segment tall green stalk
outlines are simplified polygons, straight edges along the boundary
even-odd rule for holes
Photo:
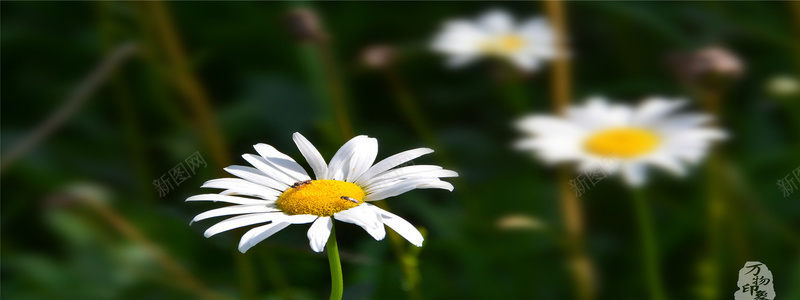
[[[658,260],[657,248],[653,226],[653,223],[647,201],[641,188],[634,188],[632,198],[635,211],[639,225],[640,238],[642,245],[642,250],[643,268],[646,278],[651,300],[666,300],[661,282]]]
[[[331,276],[331,291],[330,300],[338,300],[342,299],[343,291],[343,280],[342,269],[338,249],[335,231],[335,226],[332,222],[331,232],[326,248],[328,254]]]

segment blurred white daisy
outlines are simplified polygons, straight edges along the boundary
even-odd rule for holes
[[[712,142],[726,137],[726,132],[704,125],[713,120],[711,116],[701,113],[680,113],[675,111],[686,104],[686,101],[653,97],[645,100],[637,107],[618,104],[609,104],[604,99],[596,97],[588,100],[586,104],[569,108],[564,117],[545,115],[535,115],[524,118],[518,122],[518,128],[531,136],[521,139],[516,146],[521,149],[532,150],[545,163],[576,162],[580,173],[601,170],[610,173],[621,172],[626,182],[632,186],[639,186],[646,181],[645,167],[649,164],[662,168],[678,176],[686,175],[686,164],[696,164],[704,157]]]
[[[342,146],[327,165],[318,150],[301,134],[295,133],[292,139],[313,170],[316,180],[312,180],[304,168],[291,158],[265,143],[253,146],[260,155],[244,154],[243,158],[255,167],[233,165],[224,170],[240,178],[213,179],[205,183],[203,187],[223,189],[220,194],[203,194],[190,197],[185,201],[210,201],[231,203],[235,205],[210,210],[196,216],[192,222],[220,216],[235,216],[221,221],[207,229],[204,234],[207,238],[218,233],[241,227],[262,223],[269,223],[251,229],[242,236],[238,248],[243,253],[261,241],[292,224],[313,223],[307,233],[311,248],[317,252],[322,252],[330,235],[333,219],[355,224],[361,227],[377,240],[385,238],[385,224],[416,246],[422,246],[423,237],[413,225],[401,218],[366,202],[381,200],[398,195],[414,189],[437,188],[453,191],[453,185],[438,178],[458,176],[456,172],[431,165],[417,165],[394,168],[434,150],[424,148],[413,149],[389,157],[373,165],[378,149],[377,140],[363,135],[355,137]]]
[[[555,42],[552,30],[546,21],[542,18],[532,18],[520,24],[515,24],[513,17],[503,10],[493,10],[485,13],[475,21],[459,19],[446,21],[442,29],[434,39],[431,46],[434,51],[449,55],[448,64],[453,67],[459,67],[471,62],[482,56],[496,57],[507,60],[525,71],[532,71],[537,69],[542,61],[552,59],[556,53]]]

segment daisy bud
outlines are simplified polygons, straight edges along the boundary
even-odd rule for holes
[[[546,225],[539,220],[530,216],[519,214],[511,214],[502,217],[497,220],[496,224],[498,229],[505,230],[535,230],[544,228]]]
[[[775,97],[781,98],[786,97],[791,97],[797,95],[800,90],[800,83],[796,78],[784,75],[780,75],[772,78],[767,82],[766,87],[767,92],[771,95]]]
[[[366,47],[361,54],[361,60],[364,65],[369,68],[374,69],[380,69],[388,66],[392,64],[396,60],[397,56],[397,51],[392,47],[388,45],[382,44],[377,44]]]
[[[301,42],[323,42],[328,40],[328,36],[325,32],[318,16],[313,10],[301,8],[289,12],[284,19],[285,25],[294,38]]]
[[[690,53],[680,53],[672,55],[669,60],[671,66],[679,80],[689,85],[702,86],[717,85],[720,81],[724,82],[732,80],[738,79],[744,74],[744,65],[737,55],[725,48],[716,46],[712,46]]]

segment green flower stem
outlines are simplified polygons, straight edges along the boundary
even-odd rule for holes
[[[643,191],[639,188],[633,190],[633,201],[635,211],[639,224],[640,237],[642,244],[643,257],[644,263],[643,265],[648,287],[651,295],[650,299],[655,300],[666,300],[661,282],[658,260],[657,247],[653,230],[653,226],[651,217]]]
[[[330,300],[338,300],[342,299],[343,291],[343,280],[341,264],[338,249],[335,232],[335,226],[332,224],[330,236],[326,246],[328,254],[331,276],[331,291]]]

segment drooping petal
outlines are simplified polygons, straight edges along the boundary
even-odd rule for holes
[[[477,54],[460,54],[458,55],[454,55],[447,59],[446,65],[450,68],[460,68],[478,59],[478,58]]]
[[[324,249],[330,235],[333,224],[331,217],[320,217],[312,224],[307,233],[312,250],[316,252],[322,252]]]
[[[359,185],[363,184],[366,181],[377,175],[394,167],[412,160],[423,155],[428,154],[433,152],[433,150],[428,148],[418,148],[416,149],[408,150],[391,156],[375,164],[366,171],[358,178],[353,182]]]
[[[377,211],[381,218],[383,223],[391,228],[400,235],[411,243],[418,247],[421,247],[424,239],[421,233],[413,225],[402,218],[378,207],[370,205],[371,208]]]
[[[686,169],[680,162],[676,157],[669,155],[653,155],[647,159],[647,161],[670,172],[675,175],[681,177],[686,175]]]
[[[281,210],[273,207],[269,207],[265,205],[236,205],[234,206],[230,206],[214,209],[199,214],[191,221],[194,222],[214,217],[241,214],[259,213],[276,212]]]
[[[530,72],[538,69],[539,65],[538,59],[526,53],[520,53],[510,56],[509,58],[512,63],[524,71]]]
[[[634,187],[638,187],[644,184],[646,180],[646,170],[645,166],[641,163],[629,163],[623,166],[622,173],[623,177],[628,185]]]
[[[232,217],[225,220],[221,221],[210,227],[204,232],[204,236],[208,238],[219,233],[238,228],[255,224],[268,222],[284,214],[281,212],[273,212],[269,213],[259,213],[243,215]]]
[[[314,172],[316,180],[328,179],[325,177],[327,173],[328,168],[326,163],[324,159],[318,150],[303,136],[299,133],[293,133],[293,139],[298,148],[307,161]]]
[[[270,163],[273,167],[287,175],[296,181],[303,181],[311,179],[302,166],[289,156],[266,144],[261,143],[254,146],[257,152]]]
[[[272,223],[254,228],[245,233],[240,240],[239,244],[238,249],[241,253],[244,253],[258,243],[281,230],[287,227],[291,223],[285,222],[274,222]]]
[[[385,229],[383,224],[379,215],[365,203],[359,206],[334,214],[334,218],[341,221],[351,223],[361,227],[377,240],[382,240],[385,236]]]

